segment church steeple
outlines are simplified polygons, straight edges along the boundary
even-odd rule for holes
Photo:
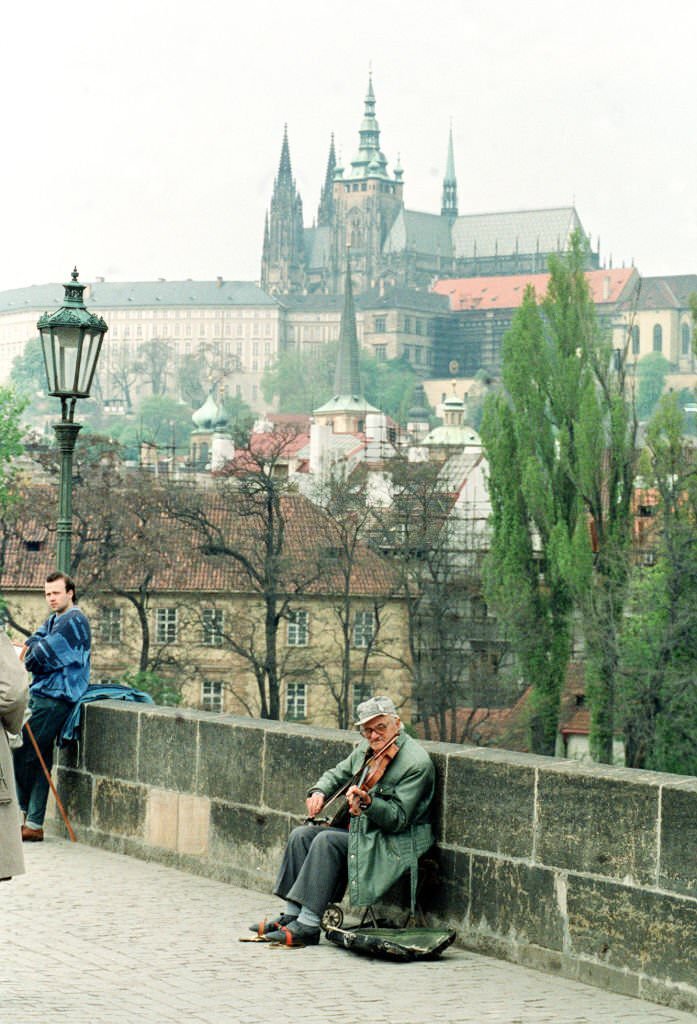
[[[301,288],[304,263],[304,247],[302,202],[293,178],[287,128],[285,124],[278,173],[275,179],[270,208],[265,225],[261,277],[262,288],[272,293],[287,293]]]
[[[351,164],[350,178],[363,178],[367,176],[387,178],[387,161],[384,155],[380,150],[380,130],[375,114],[375,97],[371,74],[369,78],[368,88],[364,103],[364,113],[359,132],[359,152]]]
[[[452,124],[449,133],[448,151],[445,175],[443,182],[441,216],[452,218],[456,218],[458,214],[457,185],[455,170],[453,148]]]
[[[335,216],[335,207],[333,193],[334,174],[337,166],[334,139],[334,135],[332,132],[324,184],[321,191],[320,200],[317,217],[317,222],[318,226],[328,226],[332,224]]]
[[[380,412],[364,398],[360,379],[359,352],[352,284],[350,248],[346,249],[346,267],[344,285],[344,302],[340,326],[340,332],[334,382],[334,396],[319,408],[312,412],[317,424],[330,425],[334,433],[354,433],[364,431],[366,424],[366,415]]]
[[[346,249],[346,268],[344,290],[344,302],[340,325],[339,341],[334,383],[334,393],[338,396],[362,397],[359,362],[359,349],[357,336],[350,261],[350,248]]]

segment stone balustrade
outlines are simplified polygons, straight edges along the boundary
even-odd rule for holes
[[[426,743],[437,769],[435,872],[429,872],[420,891],[420,905],[430,921],[456,927],[459,942],[470,949],[690,1011],[697,1009],[697,779],[573,762],[490,749]],[[306,786],[349,752],[355,738],[343,732],[193,711],[105,701],[87,705],[80,746],[62,751],[58,767],[59,790],[79,840],[261,890],[270,889],[287,834],[303,815]]]

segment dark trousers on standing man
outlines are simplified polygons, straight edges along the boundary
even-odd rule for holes
[[[36,829],[43,827],[48,796],[49,786],[33,745],[24,728],[22,746],[14,750],[14,767],[19,807],[26,816],[26,826]],[[31,695],[29,706],[31,710],[30,726],[49,773],[52,769],[54,744],[73,706],[70,702],[39,695]]]

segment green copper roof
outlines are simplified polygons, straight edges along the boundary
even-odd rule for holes
[[[375,99],[371,76],[369,80],[368,90],[365,100],[365,110],[359,133],[360,140],[358,153],[356,157],[351,163],[351,168],[344,177],[348,179],[369,177],[390,180],[387,171],[387,161],[380,149],[380,130],[375,114]]]
[[[481,445],[481,440],[477,432],[470,425],[465,424],[461,425],[437,426],[420,442],[421,445],[437,447],[444,446],[463,446]]]
[[[381,411],[369,403],[363,396],[357,395],[344,395],[335,396],[319,408],[313,411],[313,415],[319,414],[352,413],[358,414],[377,413]]]

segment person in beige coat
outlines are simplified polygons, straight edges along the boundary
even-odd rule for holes
[[[17,651],[4,631],[0,631],[0,880],[6,880],[13,876],[25,872],[21,836],[21,823],[14,777],[13,760],[7,733],[18,734],[22,732],[23,715],[28,701],[28,676],[18,657]]]

